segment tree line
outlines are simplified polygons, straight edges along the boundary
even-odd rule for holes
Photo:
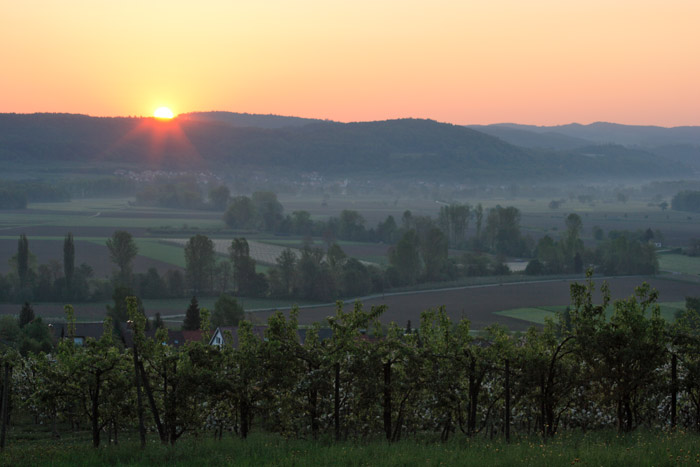
[[[96,279],[88,264],[75,265],[75,248],[72,235],[68,234],[64,240],[63,263],[53,261],[37,267],[25,235],[20,235],[17,254],[11,258],[11,272],[6,276],[0,275],[0,298],[15,301],[86,301],[103,300],[113,295],[115,287],[123,286],[136,295],[148,299],[219,295],[224,294],[254,297],[296,298],[319,301],[331,301],[341,297],[356,297],[420,283],[457,280],[464,277],[510,274],[504,259],[508,256],[533,255],[524,272],[531,275],[550,274],[578,274],[590,267],[607,275],[630,274],[655,274],[659,270],[654,242],[662,235],[649,229],[638,232],[610,231],[606,239],[601,228],[592,227],[596,244],[586,249],[581,238],[583,223],[578,214],[571,214],[565,219],[566,228],[557,240],[546,234],[536,243],[520,231],[520,213],[517,208],[497,206],[491,209],[454,204],[441,207],[438,217],[415,216],[407,210],[398,226],[391,215],[368,232],[379,232],[395,242],[388,249],[386,266],[361,261],[348,256],[331,236],[324,248],[315,246],[307,236],[301,249],[285,249],[266,273],[258,272],[245,237],[234,238],[225,257],[216,253],[212,239],[202,234],[193,235],[184,247],[185,270],[171,269],[162,274],[154,267],[139,273],[133,272],[133,262],[139,248],[129,232],[117,230],[106,242],[111,261],[116,267],[111,281]],[[255,213],[260,205],[268,215],[250,217],[264,224],[280,218],[282,210],[274,195],[256,193],[250,201]],[[367,233],[362,216],[354,211],[343,211],[340,216],[341,232],[356,232],[348,238],[360,238]],[[450,255],[449,249],[452,245],[471,249]],[[466,237],[472,217],[475,225],[473,237]],[[316,221],[317,225],[333,224],[333,218],[326,222]],[[293,218],[308,218],[295,211]]]
[[[61,436],[66,430],[89,428],[95,448],[105,436],[115,443],[121,433],[137,429],[143,446],[150,435],[172,445],[184,434],[223,436],[224,431],[245,438],[252,428],[298,438],[353,439],[384,438],[389,441],[426,436],[444,440],[454,436],[492,438],[539,434],[544,440],[571,429],[591,430],[612,427],[624,433],[640,427],[684,427],[700,431],[700,313],[690,306],[670,325],[661,318],[656,293],[643,283],[629,298],[611,303],[607,286],[602,284],[602,303],[593,302],[594,283],[589,281],[571,285],[571,307],[556,319],[522,333],[512,333],[495,324],[475,334],[466,318],[454,323],[442,307],[425,311],[418,326],[379,325],[384,306],[365,311],[359,301],[351,311],[339,304],[336,313],[323,324],[333,332],[330,338],[321,339],[319,322],[306,330],[301,340],[296,309],[288,318],[280,312],[270,317],[262,335],[247,320],[240,323],[235,347],[230,334],[224,346],[209,346],[210,326],[207,312],[201,317],[202,341],[174,347],[167,344],[167,329],[161,328],[153,338],[145,335],[145,318],[134,296],[126,299],[132,339],[126,347],[113,336],[111,319],[106,319],[102,338],[78,345],[73,342],[75,316],[71,306],[66,306],[68,332],[55,351],[23,354],[3,347],[3,418],[6,424],[26,412]]]
[[[24,180],[22,181],[0,181],[0,209],[22,209],[26,208],[28,202],[47,202],[66,201],[70,199],[70,195],[65,188],[48,182],[33,180]]]
[[[700,191],[688,190],[682,190],[675,195],[672,199],[671,204],[672,209],[680,211],[696,212],[700,212]]]
[[[597,241],[595,247],[586,249],[580,237],[583,227],[581,217],[574,213],[568,215],[565,221],[566,229],[557,241],[547,234],[539,240],[533,252],[534,258],[528,263],[525,273],[533,275],[544,274],[581,273],[584,269],[593,265],[597,271],[607,275],[634,274],[656,274],[659,269],[655,241],[661,241],[662,235],[659,231],[648,230],[636,232],[610,230],[606,239],[602,230],[598,227],[593,228],[594,237]]]

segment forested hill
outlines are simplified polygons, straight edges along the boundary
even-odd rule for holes
[[[408,119],[372,122],[346,123],[290,120],[291,125],[282,125],[279,119],[277,129],[243,126],[228,121],[226,115],[213,115],[218,118],[177,118],[171,121],[160,121],[150,118],[102,118],[64,114],[0,114],[0,168],[4,170],[17,166],[56,170],[68,167],[99,170],[119,168],[182,170],[203,169],[293,176],[299,173],[317,172],[324,175],[345,177],[402,178],[424,180],[472,181],[578,179],[599,180],[624,177],[660,178],[687,174],[687,167],[648,153],[630,154],[617,151],[597,151],[593,156],[573,151],[540,150],[515,146],[495,137],[469,128],[427,120]]]
[[[689,166],[696,173],[700,173],[700,127],[696,126],[674,127],[640,126],[598,122],[587,125],[573,124],[546,127],[539,126],[508,124],[499,124],[483,126],[475,125],[468,127],[498,137],[512,144],[529,148],[547,148],[555,150],[568,150],[578,152],[584,147],[594,145],[618,145],[627,147],[630,151],[641,151],[654,154],[665,159]],[[635,157],[644,157],[640,154]]]
[[[259,128],[276,129],[302,126],[311,123],[320,122],[323,120],[296,117],[242,113],[219,111],[211,111],[207,112],[192,112],[178,115],[178,119],[183,120],[191,120],[215,122],[225,123],[238,127]]]

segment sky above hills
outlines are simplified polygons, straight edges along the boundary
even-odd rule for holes
[[[0,2],[0,112],[70,112],[101,116],[151,115],[158,106],[167,106],[177,113],[199,110],[225,110],[353,121],[408,117],[428,118],[460,124],[485,124],[505,121],[540,125],[598,121],[669,126],[700,124],[700,61],[695,58],[700,47],[700,3],[696,0],[624,0],[612,2],[599,0],[381,1],[373,0],[333,1],[247,0],[151,1],[26,0]]]

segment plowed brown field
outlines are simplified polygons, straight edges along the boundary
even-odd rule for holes
[[[448,314],[454,321],[464,317],[472,321],[472,329],[480,329],[492,323],[502,323],[512,330],[523,330],[529,327],[531,323],[516,319],[497,315],[493,312],[522,307],[566,305],[570,303],[570,280],[557,280],[553,281],[481,286],[390,295],[362,300],[366,309],[373,305],[387,304],[388,308],[381,318],[383,323],[395,322],[403,326],[409,319],[414,327],[419,324],[421,312],[432,307],[445,306]],[[613,299],[625,298],[633,294],[635,287],[646,281],[659,291],[659,301],[683,301],[687,295],[700,295],[700,285],[659,278],[623,277],[607,279]],[[330,305],[301,309],[298,322],[305,324],[322,321],[328,316],[335,314],[335,308]],[[272,312],[268,311],[254,312],[256,320],[265,321]],[[596,293],[596,300],[600,301],[600,294]],[[597,279],[596,284],[603,283]]]

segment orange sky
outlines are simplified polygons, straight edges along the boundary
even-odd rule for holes
[[[315,1],[269,0],[138,0],[25,0],[0,2],[0,112],[70,112],[103,116],[149,115],[162,104],[177,112],[218,110],[303,116],[348,121],[420,116],[459,124],[509,122],[536,124],[605,121],[633,124],[700,125],[700,0],[535,0],[427,1],[335,0]]]

